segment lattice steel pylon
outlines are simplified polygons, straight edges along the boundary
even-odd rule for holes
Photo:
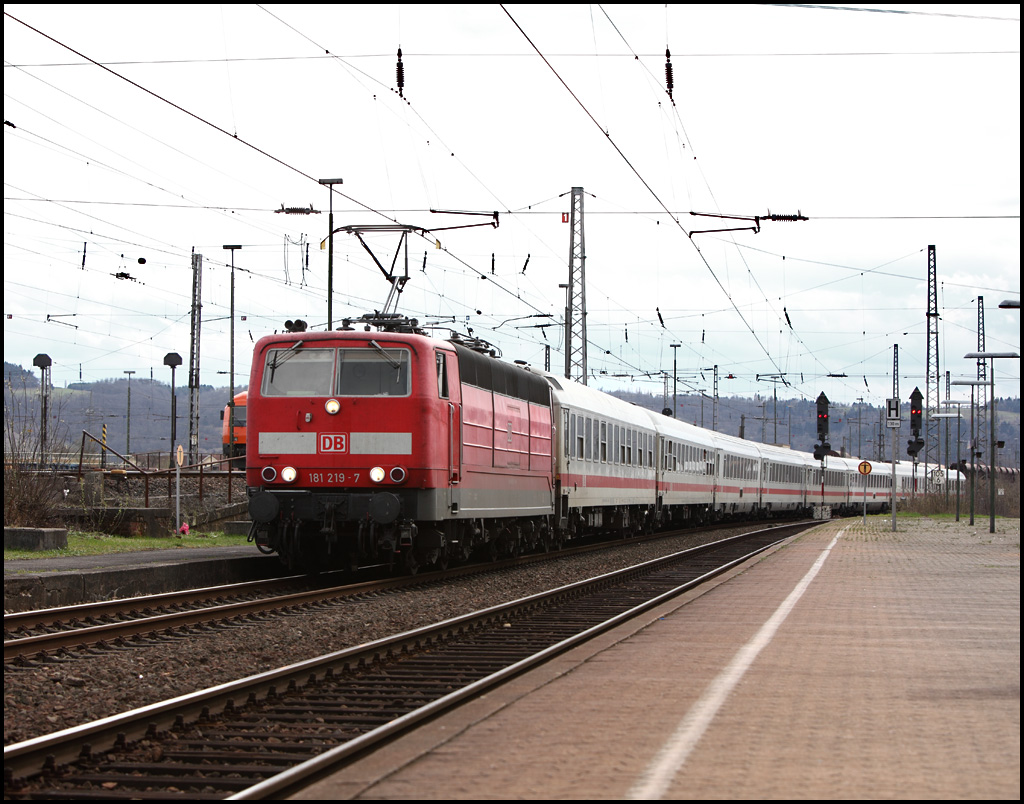
[[[571,192],[569,277],[567,290],[566,313],[565,358],[565,377],[587,385],[587,337],[586,326],[585,253],[583,193],[583,187],[573,187]]]
[[[975,454],[972,458],[972,465],[977,459],[979,463],[984,460],[975,458],[979,453],[982,457],[988,454],[989,430],[987,426],[988,418],[988,397],[989,391],[987,386],[978,384],[977,408],[975,412],[976,426]],[[980,354],[986,351],[985,342],[984,309],[983,296],[979,296],[977,300],[978,315],[977,332],[977,350]],[[984,358],[977,358],[977,380],[981,382],[987,381],[987,365]]]
[[[200,365],[201,294],[202,255],[193,253],[192,258],[193,281],[192,286],[192,301],[190,335],[189,373],[189,463],[195,466],[199,461],[199,433]]]
[[[937,307],[937,274],[935,245],[928,245],[928,306],[927,311],[926,386],[925,409],[925,453],[924,466],[926,485],[930,480],[929,469],[930,464],[941,466],[940,419],[935,416],[941,403],[941,378],[939,362],[939,315]]]

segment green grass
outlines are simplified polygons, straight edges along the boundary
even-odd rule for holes
[[[247,544],[247,535],[228,535],[217,532],[212,532],[200,534],[192,533],[187,536],[162,538],[138,537],[129,538],[94,532],[68,531],[68,545],[66,549],[39,551],[4,549],[4,561],[68,556],[84,556],[163,549],[216,547],[221,546],[237,546]]]

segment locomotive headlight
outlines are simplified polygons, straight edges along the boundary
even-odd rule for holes
[[[407,471],[402,467],[393,467],[390,472],[390,477],[393,483],[403,483],[407,476]]]
[[[369,475],[371,480],[376,483],[380,483],[384,479],[385,475],[385,471],[381,466],[377,466],[370,469]]]
[[[325,405],[325,409],[328,414],[333,415],[338,413],[340,409],[340,403],[337,399],[331,398],[326,401]]]
[[[275,469],[271,466],[267,466],[262,469],[261,474],[264,481],[268,483],[273,482],[277,477],[277,473]]]
[[[290,483],[295,481],[297,476],[297,470],[293,467],[287,466],[281,469],[281,479],[285,482]]]

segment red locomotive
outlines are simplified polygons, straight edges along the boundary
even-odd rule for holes
[[[549,386],[543,378],[484,354],[482,344],[468,339],[443,341],[428,337],[409,318],[370,315],[359,320],[362,330],[290,333],[262,338],[255,347],[248,400],[247,482],[256,543],[265,551],[277,551],[292,569],[399,564],[412,571],[424,564],[446,566],[450,558],[466,559],[477,546],[485,545],[492,554],[508,554],[550,538],[552,504],[552,424]]]

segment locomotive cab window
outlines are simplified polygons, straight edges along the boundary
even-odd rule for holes
[[[299,350],[293,347],[289,349],[271,349],[267,353],[261,393],[265,396],[327,396],[331,395],[334,357],[333,349],[311,349]]]
[[[409,374],[409,352],[404,349],[388,349],[377,346],[370,349],[338,349],[338,368],[337,393],[343,396],[406,396],[410,393]]]
[[[437,377],[439,398],[448,399],[449,395],[448,376],[446,356],[440,352],[436,352]]]

